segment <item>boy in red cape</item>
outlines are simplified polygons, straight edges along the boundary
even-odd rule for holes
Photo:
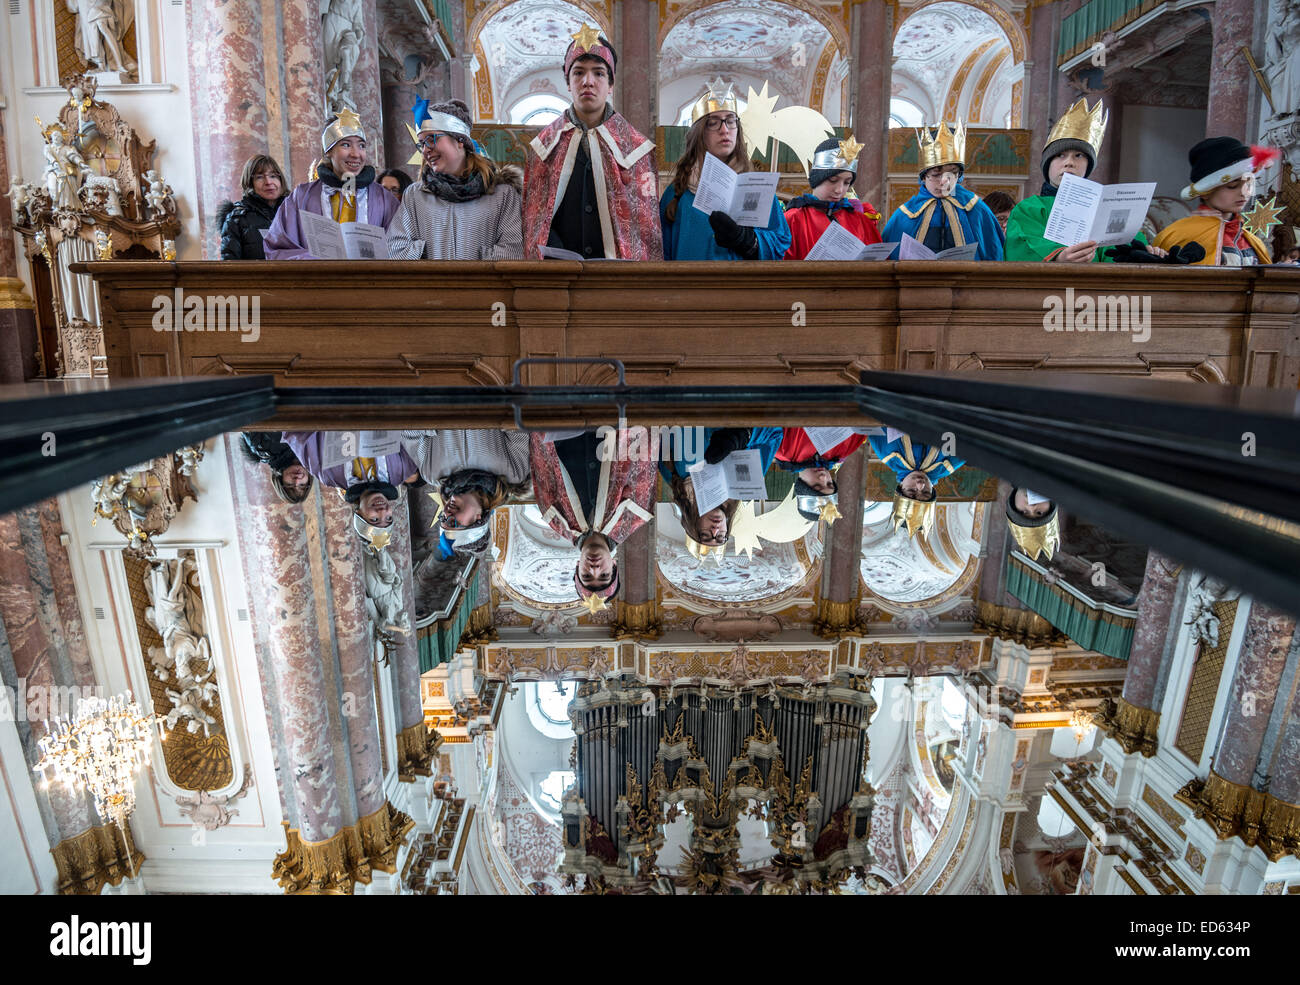
[[[857,175],[857,154],[861,148],[850,135],[846,140],[828,139],[818,145],[809,173],[811,191],[789,202],[785,213],[792,235],[792,243],[784,258],[803,260],[834,220],[865,244],[880,243],[881,239],[876,223],[882,217],[870,204],[862,202],[850,194]]]
[[[527,259],[540,259],[543,246],[565,249],[587,259],[663,260],[653,143],[638,132],[607,103],[618,59],[612,45],[584,22],[565,54],[564,71],[573,101],[564,114],[546,127],[529,145],[522,210],[524,252]]]

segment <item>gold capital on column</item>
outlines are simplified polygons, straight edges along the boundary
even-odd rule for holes
[[[417,776],[427,777],[432,775],[432,761],[443,741],[441,736],[434,730],[429,729],[426,723],[422,721],[397,732],[398,778],[400,782],[414,782]]]
[[[645,638],[656,639],[662,634],[662,624],[660,611],[657,599],[651,599],[645,602],[630,604],[617,599],[615,607],[615,618],[610,628],[615,639],[635,638]]]
[[[854,599],[844,602],[835,602],[817,597],[812,629],[815,634],[823,638],[832,639],[844,636],[866,635],[867,630],[866,624],[860,619],[858,612],[860,600]]]
[[[1094,713],[1094,724],[1118,742],[1127,754],[1139,753],[1148,758],[1154,756],[1157,750],[1157,736],[1160,714],[1153,710],[1131,705],[1122,698],[1103,700]]]
[[[977,614],[973,627],[974,631],[1032,648],[1053,645],[1064,641],[1064,635],[1041,616],[1029,609],[1017,609],[981,600],[977,604]]]
[[[375,870],[387,873],[396,872],[396,855],[407,834],[414,826],[414,820],[385,801],[381,808],[326,840],[314,843],[304,842],[297,831],[284,823],[287,847],[273,862],[272,875],[288,895],[351,895],[356,882],[369,883]]]
[[[58,876],[58,892],[63,895],[98,895],[106,883],[116,886],[133,871],[138,874],[146,856],[135,848],[128,827],[123,829],[109,823],[88,829],[80,834],[62,841],[51,849]]]
[[[0,277],[0,310],[31,309],[35,307],[33,298],[26,293],[25,286],[21,279],[14,277]]]
[[[1273,863],[1288,855],[1300,856],[1300,805],[1287,803],[1259,790],[1226,780],[1211,769],[1206,779],[1192,779],[1176,795],[1177,800],[1192,807],[1195,817],[1210,824],[1219,839],[1240,838],[1247,846],[1258,846]]]

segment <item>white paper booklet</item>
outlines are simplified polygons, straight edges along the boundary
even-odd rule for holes
[[[817,261],[824,260],[886,260],[899,244],[893,243],[865,244],[837,222],[832,221],[826,230],[804,259]]]
[[[693,480],[698,513],[702,516],[729,499],[760,501],[767,498],[764,476],[761,470],[761,455],[759,449],[740,449],[731,453],[718,464],[711,465],[701,461],[687,469]]]
[[[899,247],[899,260],[929,260],[972,261],[976,259],[978,244],[974,243],[969,243],[962,246],[956,246],[936,253],[914,238],[904,232]]]
[[[1044,230],[1044,239],[1069,246],[1092,240],[1101,246],[1128,244],[1140,231],[1148,212],[1157,183],[1139,183],[1104,185],[1067,173],[1063,176]]]
[[[770,218],[773,200],[780,175],[774,172],[753,172],[738,174],[716,156],[706,152],[693,204],[694,208],[707,214],[717,211],[727,212],[739,225],[753,227],[767,227]]]
[[[307,248],[318,259],[388,259],[387,234],[383,227],[357,222],[337,223],[333,219],[304,210],[299,210],[299,217]]]

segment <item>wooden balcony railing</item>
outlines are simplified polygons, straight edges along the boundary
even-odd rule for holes
[[[997,263],[802,263],[336,262],[213,262],[111,261],[84,265],[99,284],[108,375],[113,378],[272,374],[278,386],[455,386],[508,384],[514,360],[523,357],[618,357],[626,366],[629,385],[824,385],[856,383],[861,369],[996,371],[1050,369],[1295,389],[1300,378],[1300,268],[1279,266],[1235,269]],[[1112,323],[1124,321],[1104,299],[1121,297],[1150,316],[1103,331],[1046,330],[1045,321],[1055,308],[1102,306]],[[533,385],[596,385],[614,381],[611,367],[568,365],[526,366],[523,382]],[[213,298],[256,300],[256,331],[219,330]],[[185,330],[186,301],[201,298],[201,330]],[[1083,324],[1065,310],[1065,328]]]

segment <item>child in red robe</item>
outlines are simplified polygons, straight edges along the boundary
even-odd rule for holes
[[[792,243],[784,259],[804,260],[833,220],[866,244],[880,243],[881,239],[876,223],[882,217],[871,205],[851,196],[851,190],[857,175],[857,151],[861,148],[850,136],[847,140],[829,139],[818,145],[809,174],[812,191],[790,202],[785,213],[792,235]]]

